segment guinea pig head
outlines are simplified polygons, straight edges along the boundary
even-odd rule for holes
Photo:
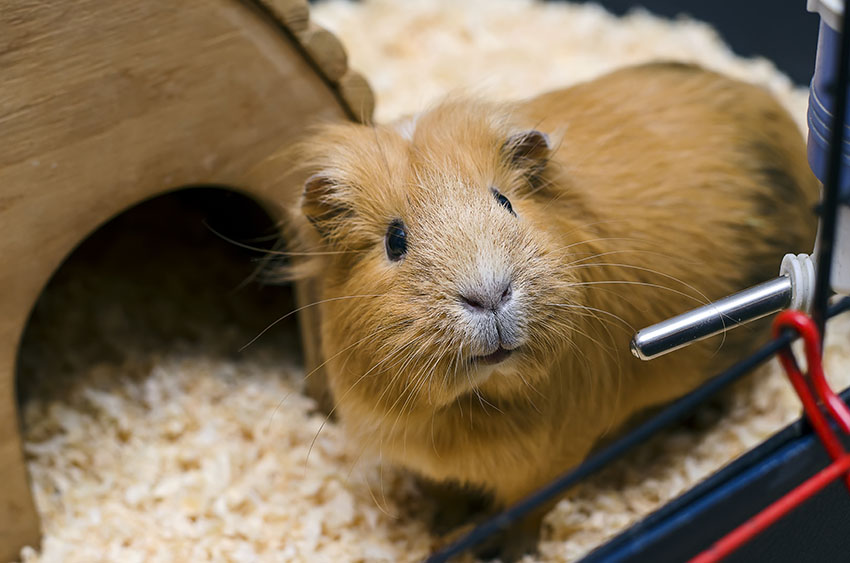
[[[578,291],[573,274],[564,268],[555,233],[547,231],[545,216],[531,204],[531,194],[544,179],[550,146],[547,136],[535,130],[522,130],[494,117],[499,111],[475,104],[444,105],[396,126],[331,125],[324,128],[305,146],[304,158],[314,174],[307,180],[299,209],[310,222],[322,266],[320,270],[323,348],[336,398],[341,404],[354,397],[389,411],[439,408],[470,392],[484,392],[495,398],[527,391],[547,372],[546,358],[555,358],[569,342],[572,325],[562,306],[575,301]]]

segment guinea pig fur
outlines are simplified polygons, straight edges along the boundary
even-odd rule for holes
[[[313,259],[320,296],[322,349],[334,402],[343,424],[362,446],[433,481],[451,481],[487,490],[498,505],[510,504],[582,460],[604,435],[618,430],[639,412],[684,394],[755,345],[763,332],[748,326],[647,363],[630,355],[629,338],[635,330],[775,276],[784,253],[811,251],[817,222],[812,212],[820,187],[807,165],[802,135],[784,109],[764,90],[687,64],[657,63],[624,69],[576,86],[510,105],[452,98],[415,117],[390,125],[331,124],[322,127],[299,150],[311,174],[295,213],[300,245],[320,252]]]

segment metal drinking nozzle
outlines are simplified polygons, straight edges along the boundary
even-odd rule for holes
[[[788,307],[792,299],[792,283],[790,277],[784,275],[775,279],[755,286],[717,301],[638,331],[632,339],[630,347],[633,354],[643,360],[648,360],[676,350],[689,344],[718,334],[735,326],[749,322],[779,311]]]

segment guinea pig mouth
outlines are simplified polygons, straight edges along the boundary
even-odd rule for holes
[[[509,350],[499,347],[497,350],[490,354],[483,356],[473,356],[470,361],[475,364],[494,365],[502,362],[512,355],[513,350]]]

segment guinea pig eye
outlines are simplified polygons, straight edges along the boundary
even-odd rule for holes
[[[385,245],[388,258],[393,261],[398,261],[407,253],[407,247],[406,232],[404,223],[400,220],[394,220],[389,227],[385,239]]]
[[[513,209],[511,204],[507,197],[506,197],[497,190],[495,188],[491,188],[492,192],[498,203],[507,209],[512,215],[517,216]]]

